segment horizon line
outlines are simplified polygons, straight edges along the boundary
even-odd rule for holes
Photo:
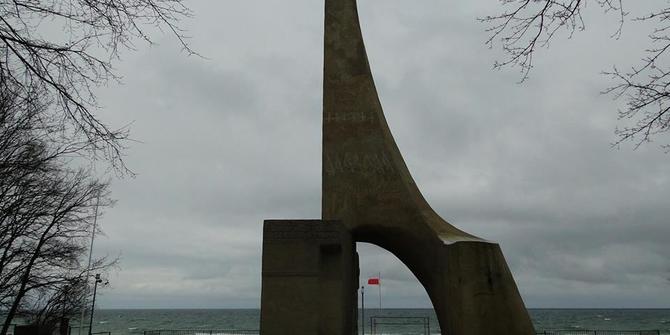
[[[113,308],[101,308],[98,310],[260,310],[260,307],[115,307]],[[670,310],[670,307],[527,307],[528,310]],[[404,310],[435,309],[432,307],[410,307],[406,308],[400,307],[384,307],[383,310]],[[366,308],[366,310],[377,310],[380,308]]]

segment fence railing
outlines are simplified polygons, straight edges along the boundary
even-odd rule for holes
[[[371,335],[380,334],[385,333],[386,329],[384,328],[392,328],[397,331],[401,328],[405,331],[414,334],[421,333],[425,335],[430,335],[430,317],[386,317],[374,316],[370,318]]]
[[[571,330],[545,330],[536,332],[537,335],[660,335],[660,330],[577,330],[573,329]]]
[[[198,329],[182,329],[178,330],[170,329],[162,329],[160,330],[147,330],[143,331],[143,335],[243,335],[252,334],[256,335],[259,334],[259,330],[250,330],[228,329],[216,329],[212,330]]]
[[[89,326],[86,325],[81,327],[81,332],[79,326],[69,326],[68,331],[68,335],[88,335],[88,330]]]
[[[382,326],[386,325],[394,327],[414,326],[416,330],[410,332],[415,335],[418,331],[426,334],[430,334],[429,318],[417,317],[373,317],[371,320],[371,334],[377,334],[384,330]],[[144,330],[142,335],[258,335],[260,330],[220,329],[162,329],[158,330]],[[660,335],[660,330],[571,330],[544,330],[535,332],[538,335]],[[93,335],[111,335],[111,332],[94,332]]]

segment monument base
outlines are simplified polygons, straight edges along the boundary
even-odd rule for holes
[[[521,335],[535,335],[535,330],[513,278],[498,244],[485,242],[464,241],[443,246],[441,254],[442,265],[438,278],[439,282],[429,288],[436,290],[435,296],[439,306],[438,317],[443,334],[480,335],[498,334]]]
[[[262,277],[260,335],[349,335],[357,333],[357,311],[358,257],[355,251],[355,243],[346,228],[338,221],[312,220],[265,220],[263,230]]]

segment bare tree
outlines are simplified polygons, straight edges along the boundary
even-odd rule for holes
[[[71,291],[86,281],[85,268],[80,261],[87,252],[87,238],[91,230],[97,204],[107,206],[111,204],[107,182],[97,180],[90,170],[74,167],[72,160],[74,156],[82,147],[57,134],[61,126],[58,121],[44,116],[49,107],[39,86],[26,90],[17,83],[13,85],[0,86],[0,309],[7,312],[0,334],[5,335],[13,319],[21,312],[41,313],[40,319],[47,319],[47,312],[56,310],[65,313],[61,299],[63,292]],[[104,260],[97,260],[93,266],[98,268],[109,266]]]
[[[152,41],[146,30],[155,27],[168,31],[178,38],[186,53],[193,53],[186,42],[186,37],[177,25],[179,20],[190,15],[182,0],[58,0],[42,1],[20,0],[0,0],[0,84],[11,81],[19,85],[16,94],[26,96],[36,87],[51,97],[57,107],[53,112],[62,122],[61,126],[66,130],[73,141],[86,144],[87,152],[94,158],[104,158],[122,171],[127,171],[122,159],[123,142],[128,136],[127,129],[111,129],[94,114],[99,106],[96,101],[94,88],[117,78],[112,67],[121,49],[134,49],[133,40]]]
[[[42,293],[29,309],[30,314],[25,314],[21,316],[31,324],[37,326],[41,334],[49,335],[53,334],[55,330],[59,329],[64,323],[63,321],[70,318],[74,315],[80,314],[82,308],[86,308],[83,302],[87,293],[87,287],[86,282],[83,277],[71,277],[68,284],[58,285],[56,289],[47,290],[44,295]],[[58,332],[64,335],[69,333]],[[64,325],[69,326],[69,322]]]
[[[612,77],[615,81],[611,87],[606,88],[604,92],[625,100],[625,108],[619,110],[618,118],[631,124],[615,130],[618,139],[612,145],[617,146],[630,140],[636,148],[645,143],[651,142],[656,136],[670,131],[670,69],[667,64],[668,49],[670,49],[670,6],[659,4],[659,9],[630,20],[654,22],[656,28],[649,35],[651,46],[645,50],[647,55],[629,71],[623,72],[616,67],[603,73]],[[492,47],[498,42],[507,57],[495,64],[495,68],[508,67],[518,67],[521,71],[522,81],[526,80],[533,65],[533,57],[538,48],[547,47],[551,39],[560,31],[566,31],[569,37],[576,32],[585,29],[585,22],[582,14],[588,2],[596,4],[607,13],[615,13],[619,19],[619,25],[611,37],[619,37],[624,23],[628,17],[628,12],[624,11],[623,0],[500,0],[507,10],[502,13],[478,19],[488,24],[488,30],[491,34],[486,43]],[[670,145],[664,144],[666,152],[670,151]]]
[[[85,303],[91,301],[93,293],[89,290],[90,280],[95,279],[92,275],[87,279],[87,271],[73,267],[70,271],[62,272],[60,276],[51,275],[52,278],[57,278],[57,280],[43,281],[44,285],[36,289],[21,303],[23,307],[19,313],[24,322],[37,326],[41,334],[50,335],[62,325],[63,320],[80,317],[82,310],[86,310],[90,307]],[[94,260],[89,269],[94,273],[105,272],[115,265],[116,260],[108,261],[103,258]],[[68,334],[61,331],[60,334]]]
[[[107,182],[96,179],[91,170],[80,168],[89,159],[105,159],[119,173],[129,172],[122,159],[127,129],[112,129],[96,116],[98,105],[95,94],[96,87],[118,79],[113,66],[122,49],[134,49],[133,41],[137,40],[152,43],[148,29],[166,30],[177,38],[186,52],[192,54],[183,31],[176,25],[180,20],[191,15],[181,0],[56,0],[44,1],[22,0],[0,0],[0,309],[7,312],[0,334],[5,335],[13,318],[20,313],[29,313],[34,320],[42,324],[54,324],[54,318],[68,314],[81,307],[81,288],[86,282],[86,264],[81,264],[97,203],[104,207],[111,204]],[[110,262],[99,260],[93,262],[93,269],[109,267]]]

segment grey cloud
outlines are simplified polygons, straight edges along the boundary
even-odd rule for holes
[[[432,0],[418,4],[397,0],[359,2],[371,65],[392,132],[421,190],[437,211],[456,226],[489,239],[499,241],[527,304],[532,307],[667,307],[670,250],[666,240],[670,233],[668,158],[652,144],[635,151],[627,145],[618,150],[610,148],[618,103],[599,93],[610,81],[598,73],[614,64],[629,64],[640,58],[648,26],[626,25],[621,41],[607,39],[615,26],[597,13],[589,14],[587,30],[569,40],[557,39],[548,50],[540,50],[531,79],[520,86],[516,70],[490,71],[492,62],[501,54],[482,45],[488,34],[474,18],[501,11],[497,2],[478,1],[450,3]],[[111,278],[113,286],[100,301],[103,307],[257,307],[260,290],[261,223],[265,218],[317,218],[320,214],[322,3],[304,0],[295,2],[275,1],[192,2],[196,18],[187,22],[193,44],[206,58],[184,57],[173,39],[160,40],[159,46],[127,54],[119,65],[125,84],[101,89],[102,117],[119,126],[132,121],[132,136],[141,142],[132,144],[126,160],[138,177],[114,181],[114,195],[120,202],[101,221],[108,236],[95,241],[97,254],[122,254],[121,270]],[[364,244],[359,245],[362,278],[382,271],[385,301],[391,306],[430,306],[424,291],[407,268],[390,253]]]

